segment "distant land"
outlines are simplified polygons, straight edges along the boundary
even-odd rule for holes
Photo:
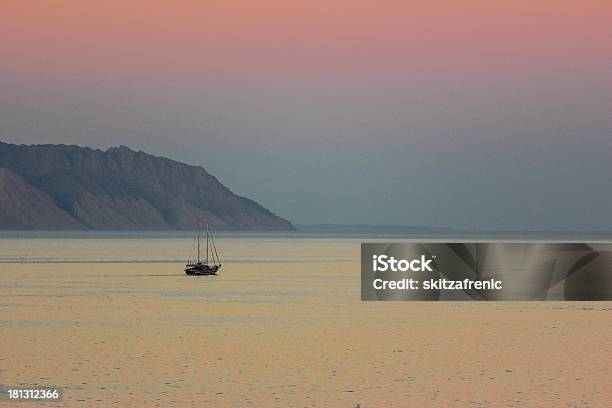
[[[333,234],[399,236],[413,237],[426,236],[453,237],[463,239],[510,239],[522,240],[526,239],[545,240],[560,240],[568,242],[572,241],[607,240],[612,239],[612,231],[604,230],[586,230],[580,231],[570,230],[481,230],[402,225],[338,224],[311,224],[307,225],[295,224],[296,229],[301,232],[319,234]]]
[[[358,224],[353,225],[337,224],[312,224],[310,225],[296,225],[296,228],[300,231],[304,232],[323,233],[370,233],[375,234],[379,233],[390,234],[419,234],[417,233],[428,234],[460,233],[460,231],[448,228],[438,227],[409,226],[395,225],[380,225]]]
[[[106,151],[72,145],[19,145],[0,142],[0,229],[79,230],[180,230],[193,229],[198,222],[208,222],[211,228],[218,230],[294,230],[293,225],[250,199],[236,195],[203,168],[133,150],[124,146],[110,148]]]

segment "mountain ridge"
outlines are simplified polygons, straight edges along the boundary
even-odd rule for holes
[[[220,230],[294,230],[293,224],[277,216],[254,201],[237,195],[202,167],[187,164],[160,156],[156,156],[121,145],[104,150],[74,145],[53,144],[23,145],[0,142],[0,168],[4,169],[0,175],[0,193],[3,197],[0,206],[0,229],[39,229],[43,227],[55,229],[147,230],[192,229],[199,222],[207,221],[212,228]],[[44,197],[36,209],[32,208],[34,197]],[[17,202],[31,203],[23,212]]]

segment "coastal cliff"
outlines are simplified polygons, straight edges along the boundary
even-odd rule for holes
[[[277,216],[252,200],[236,195],[203,168],[133,150],[123,146],[111,148],[106,151],[71,145],[17,145],[0,142],[0,229],[90,229],[113,230],[146,230],[193,229],[198,222],[208,222],[213,230],[294,230],[290,222]]]

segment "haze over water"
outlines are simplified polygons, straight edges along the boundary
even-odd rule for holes
[[[359,243],[369,239],[301,234],[221,234],[216,241],[224,264],[218,277],[188,277],[183,274],[184,261],[194,256],[191,233],[10,233],[0,235],[0,316],[2,339],[0,367],[3,384],[55,385],[66,388],[64,402],[56,406],[166,406],[174,402],[181,406],[357,406],[448,406],[495,405],[520,406],[564,405],[605,406],[612,392],[607,372],[612,363],[609,338],[612,334],[612,302],[360,302],[359,297]]]
[[[144,0],[91,2],[4,0],[0,21],[0,90],[0,140],[17,143],[64,143],[101,148],[122,145],[196,165],[202,165],[228,187],[295,223],[396,224],[481,229],[611,230],[612,118],[612,2],[599,0],[429,1],[322,0],[149,1]]]

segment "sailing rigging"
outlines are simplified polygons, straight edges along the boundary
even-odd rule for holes
[[[198,224],[197,233],[197,262],[187,261],[185,268],[185,273],[188,275],[216,275],[222,265],[216,248],[212,234],[209,229],[208,222],[206,225],[206,256],[204,261],[201,260],[200,255],[200,229]]]

